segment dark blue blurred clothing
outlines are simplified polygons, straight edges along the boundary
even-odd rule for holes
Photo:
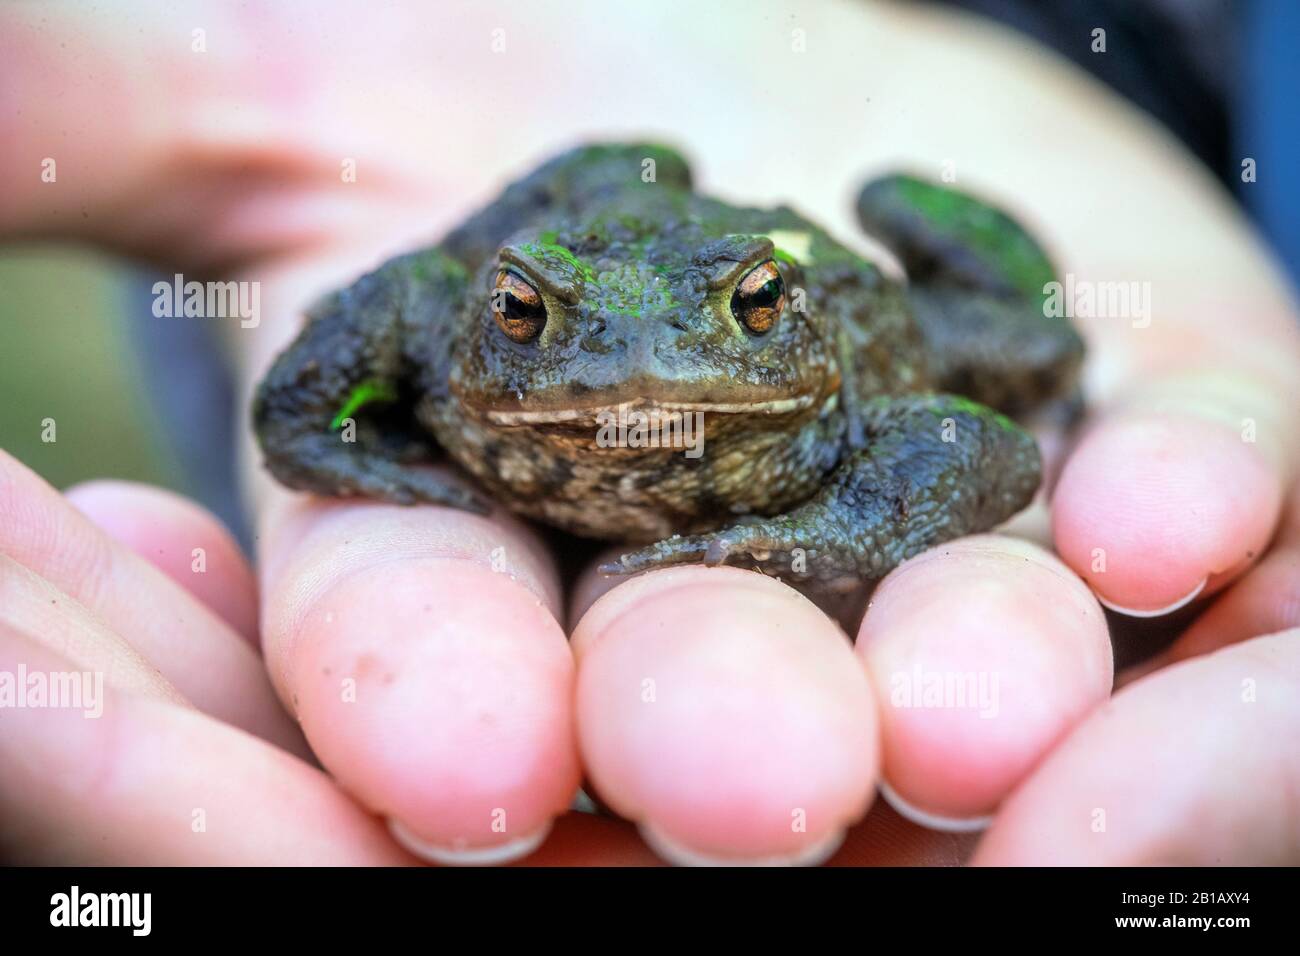
[[[1253,157],[1257,164],[1257,181],[1252,184],[1237,183],[1238,194],[1289,270],[1294,285],[1300,286],[1300,2],[1296,0],[1256,0],[1248,4],[1244,27],[1242,68],[1234,108],[1234,150],[1242,157]]]
[[[235,450],[240,447],[236,428],[247,426],[235,416],[236,399],[232,371],[222,362],[222,351],[213,323],[204,320],[160,321],[152,313],[154,275],[137,281],[138,294],[132,297],[140,305],[128,310],[133,340],[147,379],[147,393],[159,397],[155,407],[171,449],[182,469],[184,484],[176,490],[205,505],[226,524],[247,552],[251,553],[251,537],[240,499]]]

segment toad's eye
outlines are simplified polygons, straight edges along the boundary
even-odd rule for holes
[[[779,270],[773,261],[769,260],[754,268],[742,278],[732,297],[730,305],[734,317],[751,333],[760,335],[770,330],[783,310],[785,303],[785,286]]]
[[[546,322],[546,311],[544,302],[538,290],[516,273],[508,270],[503,270],[497,276],[491,302],[491,307],[497,323],[508,338],[517,343],[529,343],[540,334]]]

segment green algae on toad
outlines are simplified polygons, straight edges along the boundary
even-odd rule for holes
[[[1040,245],[1009,216],[954,190],[898,174],[868,183],[858,198],[859,219],[898,256],[909,277],[900,283],[790,209],[736,207],[693,192],[687,163],[673,151],[646,143],[577,148],[544,164],[431,248],[396,258],[314,306],[305,329],[268,372],[255,397],[254,424],[269,469],[284,485],[317,493],[485,510],[484,499],[424,465],[448,457],[472,476],[489,497],[522,514],[583,536],[642,544],[606,570],[625,574],[683,562],[740,564],[816,589],[847,589],[938,543],[995,526],[1027,505],[1040,482],[1039,452],[1032,438],[1009,418],[1073,393],[1084,348],[1067,321],[1044,314],[1043,287],[1055,274]],[[695,455],[666,443],[597,440],[614,412],[640,422],[694,415],[703,428]]]

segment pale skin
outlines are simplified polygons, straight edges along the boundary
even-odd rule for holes
[[[911,560],[883,582],[850,645],[837,623],[780,583],[743,570],[678,567],[618,584],[588,570],[567,596],[537,534],[509,516],[313,499],[279,490],[244,456],[258,533],[257,578],[210,516],[170,494],[104,482],[59,495],[11,458],[0,463],[0,668],[103,668],[110,693],[101,721],[59,711],[8,711],[0,725],[0,849],[7,859],[48,862],[411,862],[385,823],[426,856],[522,853],[569,804],[582,774],[670,860],[815,860],[851,827],[841,862],[956,862],[972,857],[975,840],[907,824],[881,803],[858,825],[881,784],[914,816],[948,828],[993,818],[972,859],[979,863],[1300,863],[1300,630],[1300,506],[1294,488],[1300,356],[1295,307],[1260,243],[1208,174],[1146,120],[1042,51],[980,23],[933,12],[853,4],[758,18],[725,7],[706,25],[656,4],[648,14],[579,6],[560,12],[476,4],[439,12],[350,13],[167,8],[128,14],[27,7],[0,12],[1,88],[20,92],[0,115],[3,235],[85,239],[187,272],[261,282],[261,324],[230,333],[248,388],[297,328],[304,304],[390,255],[435,237],[534,160],[580,138],[657,131],[687,148],[706,187],[746,202],[788,201],[852,240],[848,196],[868,173],[901,164],[988,194],[1024,215],[1078,279],[1151,282],[1151,321],[1078,318],[1089,344],[1089,416],[1077,441],[1045,436],[1056,479],[1050,495],[1003,534],[961,540]],[[1149,614],[1196,594],[1206,612],[1112,699],[1111,647],[1098,601]],[[632,827],[606,818],[566,815],[534,858],[540,862],[644,862],[653,858]],[[894,706],[895,679],[917,668],[998,676],[997,713]],[[192,548],[208,550],[206,575],[189,572]],[[221,839],[195,837],[194,808]],[[39,180],[45,156],[57,158],[57,183]],[[805,29],[806,54],[792,51],[792,28]]]

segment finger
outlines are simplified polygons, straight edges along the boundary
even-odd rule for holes
[[[1293,489],[1286,519],[1276,541],[1264,559],[1221,597],[1165,650],[1140,664],[1125,670],[1120,676],[1120,683],[1124,684],[1177,662],[1212,652],[1220,648],[1263,634],[1271,634],[1300,626],[1300,482]]]
[[[390,865],[411,861],[387,837],[379,823],[355,806],[321,773],[276,747],[166,699],[164,694],[120,691],[122,685],[144,686],[150,678],[144,671],[104,689],[99,713],[51,695],[40,704],[5,709],[0,730],[0,855],[10,862],[75,865],[322,865],[353,864]],[[80,666],[0,621],[0,674],[24,674],[29,696],[34,680],[52,686],[73,677],[93,687],[93,672],[81,677]],[[82,626],[78,620],[68,620],[67,628]]]
[[[189,500],[163,489],[125,481],[92,481],[64,490],[66,499],[111,538],[163,572],[256,646],[257,642],[256,586],[253,574],[232,535],[213,515]]]
[[[1294,384],[1263,373],[1250,379],[1236,373],[1198,374],[1188,372],[1161,378],[1103,412],[1066,464],[1052,499],[1054,536],[1062,558],[1085,579],[1108,607],[1137,617],[1167,613],[1228,583],[1262,554],[1277,524],[1283,491],[1291,471],[1286,425],[1288,409],[1294,407]]]
[[[861,817],[872,799],[877,761],[876,720],[871,691],[843,633],[807,600],[770,578],[737,569],[689,567],[649,573],[620,585],[600,598],[579,623],[572,638],[578,665],[576,711],[582,755],[592,784],[612,810],[637,823],[657,851],[674,862],[811,862],[823,859],[837,847],[847,826]]]
[[[1111,652],[1103,613],[1086,587],[1054,558],[1028,542],[986,534],[951,542],[904,563],[884,580],[874,594],[859,631],[856,649],[871,676],[881,707],[884,794],[902,814],[927,826],[976,829],[1020,780],[1071,727],[1109,694],[1112,677]]]
[[[424,857],[445,862],[499,862],[530,853],[544,836],[553,817],[567,809],[578,787],[579,770],[572,728],[573,660],[556,616],[558,585],[553,567],[534,537],[519,524],[442,508],[330,502],[276,493],[263,518],[264,640],[268,663],[283,699],[291,704],[321,762],[368,808],[389,818],[397,838]]]
[[[1080,725],[1009,799],[978,848],[974,863],[995,865],[1042,864],[1085,865],[1263,865],[1300,863],[1300,834],[1296,830],[1300,769],[1300,679],[1300,632],[1293,631],[1252,640],[1163,670],[1127,687]]]
[[[112,541],[35,474],[9,456],[0,451],[0,550],[82,603],[127,641],[191,702],[204,711],[292,750],[301,749],[301,736],[274,696],[261,662],[248,643],[218,617],[157,570]]]
[[[106,684],[127,693],[148,695],[186,706],[192,706],[174,686],[134,648],[122,639],[79,602],[56,588],[43,578],[7,556],[0,554],[0,623],[27,635],[29,639],[82,670],[101,674]]]

